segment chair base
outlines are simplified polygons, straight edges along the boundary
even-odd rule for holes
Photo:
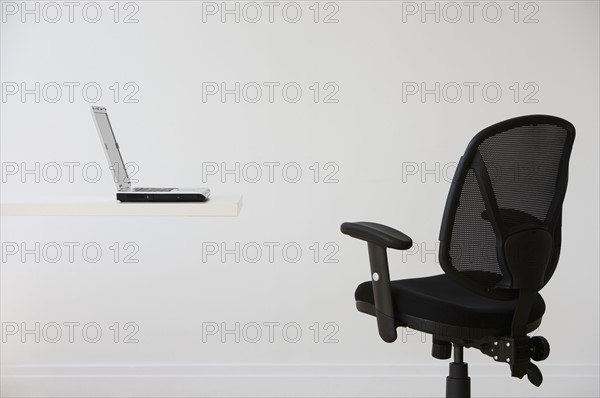
[[[454,362],[449,364],[449,375],[446,379],[446,398],[471,398],[470,385],[470,378],[468,375],[468,364],[463,362],[458,363]]]

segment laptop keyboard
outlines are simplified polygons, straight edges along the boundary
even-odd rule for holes
[[[176,188],[134,188],[134,192],[169,192],[175,189]]]

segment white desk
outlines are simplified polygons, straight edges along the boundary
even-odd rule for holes
[[[82,197],[50,199],[41,201],[4,199],[0,206],[0,216],[147,216],[198,217],[238,217],[242,204],[242,195],[214,195],[206,202],[196,203],[190,202],[168,203],[122,203],[108,197]]]

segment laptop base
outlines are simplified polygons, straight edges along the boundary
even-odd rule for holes
[[[204,195],[200,193],[146,193],[124,192],[118,192],[116,195],[118,201],[125,202],[205,202],[208,198]]]

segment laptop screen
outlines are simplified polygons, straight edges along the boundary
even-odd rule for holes
[[[92,108],[92,112],[95,124],[97,129],[106,155],[110,165],[110,168],[113,174],[114,180],[118,190],[125,190],[130,188],[131,184],[117,143],[107,113],[106,108],[93,106]]]

